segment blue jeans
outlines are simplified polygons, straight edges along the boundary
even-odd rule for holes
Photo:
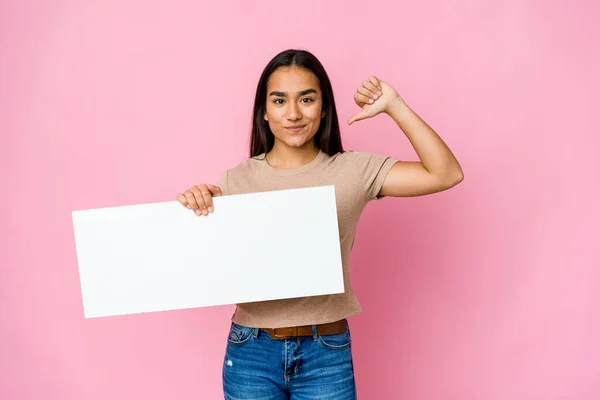
[[[232,323],[229,334],[222,374],[225,400],[305,400],[314,399],[339,400],[356,400],[356,393],[351,345],[350,331],[341,334],[318,336],[313,325],[313,336],[300,337],[282,340],[270,338],[269,334],[254,328],[247,327]]]

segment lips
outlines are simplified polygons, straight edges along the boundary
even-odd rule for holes
[[[289,126],[285,128],[293,132],[298,132],[302,130],[306,125],[297,125],[295,126]]]

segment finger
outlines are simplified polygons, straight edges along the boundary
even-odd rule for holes
[[[196,215],[205,215],[209,212],[207,212],[207,208],[201,188],[204,185],[198,185],[196,186],[190,190],[193,194],[198,207],[195,211]]]
[[[222,192],[220,187],[215,185],[207,184],[207,186],[209,190],[214,197],[222,196]]]
[[[374,76],[370,76],[369,80],[373,85],[377,87],[377,90],[381,96],[382,92],[382,89],[381,80]]]
[[[361,111],[361,112],[358,113],[354,115],[349,119],[348,124],[350,125],[355,122],[358,121],[365,119],[367,117],[365,113]]]
[[[213,202],[212,199],[212,195],[206,185],[202,185],[201,187],[200,185],[200,191],[203,197],[203,200],[206,208],[202,210],[202,215],[206,215],[214,210]]]
[[[354,99],[357,105],[362,108],[365,104],[365,101],[369,102],[368,101],[368,98],[366,101],[364,98],[364,96],[357,92],[354,96]]]
[[[354,97],[356,103],[361,107],[362,107],[366,104],[373,104],[374,102],[374,100],[366,95],[360,93],[356,93]]]
[[[177,201],[181,203],[184,206],[189,209],[190,207],[184,194],[182,193],[181,193],[177,195]]]
[[[190,209],[192,209],[195,213],[198,209],[198,205],[195,197],[191,190],[189,190],[184,193],[184,195],[185,197]]]
[[[370,81],[364,81],[363,83],[363,87],[371,92],[374,99],[376,99],[380,96],[378,94],[379,90],[379,87],[378,89],[377,85]]]
[[[369,101],[369,103],[373,103],[379,96],[375,93],[363,87],[359,87],[357,91],[360,95],[361,94],[367,98],[367,100],[372,100],[374,101]]]
[[[357,88],[357,92],[367,96],[368,97],[372,98],[375,100],[377,99],[377,95],[376,90],[373,91],[366,87],[366,85],[372,87],[374,86],[370,83],[366,81],[365,80],[362,87]]]

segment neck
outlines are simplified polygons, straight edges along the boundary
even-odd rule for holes
[[[267,162],[274,168],[288,169],[299,168],[309,163],[319,154],[319,150],[313,142],[299,148],[294,148],[283,145],[277,141],[275,141],[273,148],[266,156]]]

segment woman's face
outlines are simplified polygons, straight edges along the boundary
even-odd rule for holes
[[[322,98],[318,79],[313,73],[302,68],[293,66],[291,67],[281,67],[271,74],[267,87],[266,111],[264,117],[275,137],[275,141],[288,147],[299,148],[306,146],[314,146],[314,137],[319,128],[321,119],[325,115],[322,111]]]

